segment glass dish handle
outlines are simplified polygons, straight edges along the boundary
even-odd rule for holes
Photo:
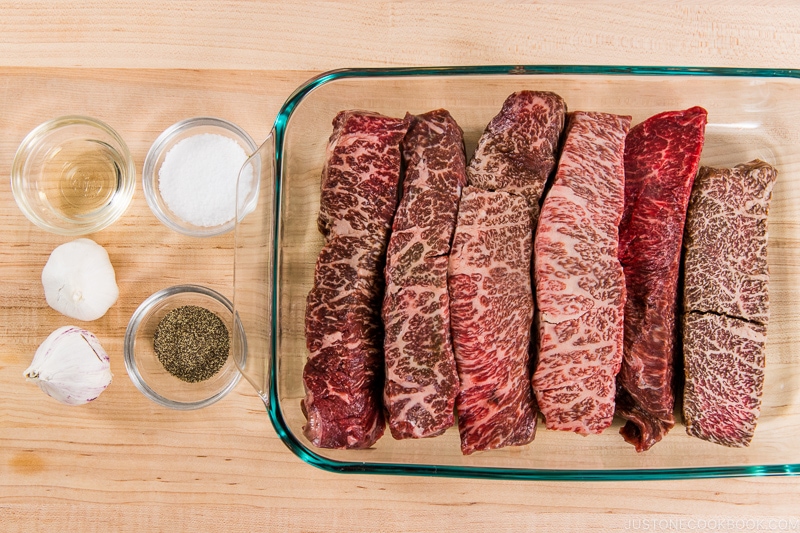
[[[234,316],[237,323],[237,333],[233,339],[233,358],[239,370],[255,389],[264,402],[269,406],[269,385],[272,348],[273,262],[274,258],[276,197],[275,192],[275,137],[273,131],[255,153],[246,160],[240,172],[237,185],[236,217],[234,255]]]

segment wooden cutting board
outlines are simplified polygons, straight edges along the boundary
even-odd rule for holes
[[[657,515],[681,518],[793,517],[800,488],[795,478],[608,483],[559,483],[441,479],[332,474],[309,467],[285,448],[272,429],[260,399],[244,380],[228,397],[208,408],[191,412],[168,411],[144,398],[128,379],[123,363],[122,342],[129,316],[149,294],[177,283],[198,283],[232,296],[232,234],[201,240],[182,236],[161,225],[146,205],[140,181],[128,212],[111,227],[89,236],[108,249],[120,287],[120,301],[100,320],[87,324],[110,354],[114,381],[97,401],[82,407],[61,406],[22,378],[38,344],[53,330],[72,321],[46,306],[40,280],[41,270],[54,247],[71,239],[40,231],[21,214],[10,193],[9,174],[16,147],[28,132],[43,121],[65,114],[85,114],[101,119],[116,129],[129,145],[139,176],[147,149],[161,131],[183,118],[200,115],[218,116],[238,124],[258,142],[263,142],[284,99],[315,72],[266,71],[122,70],[0,68],[0,360],[0,531],[69,529],[82,532],[134,530],[259,531],[369,531],[496,530],[511,531],[583,529],[597,531],[640,529]]]

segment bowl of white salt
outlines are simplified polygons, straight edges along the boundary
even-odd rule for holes
[[[146,157],[142,174],[145,197],[153,213],[163,224],[177,232],[194,237],[209,237],[223,234],[235,228],[237,186],[240,194],[246,196],[255,184],[253,165],[245,165],[249,156],[258,149],[257,144],[243,129],[228,121],[213,117],[194,117],[179,122],[166,129],[153,143]]]

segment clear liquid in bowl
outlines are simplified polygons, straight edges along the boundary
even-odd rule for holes
[[[56,211],[66,218],[73,219],[93,216],[111,203],[121,184],[122,173],[125,163],[121,155],[109,145],[101,141],[79,139],[67,141],[51,149],[44,157],[41,166],[38,192],[52,207]]]

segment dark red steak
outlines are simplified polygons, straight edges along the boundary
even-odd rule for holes
[[[766,332],[769,316],[769,273],[767,259],[768,211],[777,171],[763,161],[756,160],[730,169],[700,168],[691,196],[685,231],[683,344],[685,377],[684,404],[684,420],[689,434],[719,444],[735,447],[747,446],[752,439],[760,409],[765,360]]]
[[[678,283],[682,241],[687,207],[703,146],[707,113],[704,108],[694,107],[686,110],[660,113],[633,127],[627,135],[625,147],[625,206],[621,223],[619,257],[624,271],[627,293],[625,308],[625,335],[622,367],[617,377],[616,412],[628,421],[620,431],[625,440],[633,445],[640,452],[648,449],[660,440],[674,425],[673,363],[675,350]]]
[[[631,117],[589,112],[574,112],[568,117],[567,134],[553,185],[544,201],[535,238],[534,270],[536,287],[538,335],[538,360],[532,382],[539,408],[546,419],[546,428],[577,432],[581,434],[600,433],[611,423],[614,411],[615,379],[621,365],[623,336],[623,308],[625,300],[625,280],[618,256],[618,228],[624,205],[624,143]]]
[[[303,373],[306,395],[301,404],[309,422],[304,427],[305,436],[316,446],[326,448],[367,448],[383,435],[385,424],[381,399],[383,384],[383,329],[380,314],[384,286],[383,271],[386,247],[397,202],[401,165],[400,145],[408,128],[407,121],[359,111],[343,111],[334,120],[334,129],[328,145],[321,186],[321,201],[318,225],[326,240],[317,261],[313,286],[307,298],[306,319],[306,342],[310,354]]]
[[[535,436],[536,416],[529,379],[529,339],[533,309],[530,280],[532,226],[525,199],[521,196],[499,191],[485,191],[471,186],[464,189],[459,208],[457,225],[450,256],[448,279],[453,340],[460,381],[457,409],[462,453],[467,453],[529,443]]]
[[[462,130],[446,110],[437,110],[414,117],[408,116],[411,125],[403,144],[403,155],[406,169],[402,197],[395,216],[387,253],[385,272],[386,288],[382,312],[385,331],[384,345],[386,378],[384,389],[384,402],[392,435],[397,439],[430,437],[439,435],[454,424],[454,405],[458,389],[458,378],[450,331],[450,316],[447,280],[448,257],[455,227],[461,189],[466,183],[464,144]]]

